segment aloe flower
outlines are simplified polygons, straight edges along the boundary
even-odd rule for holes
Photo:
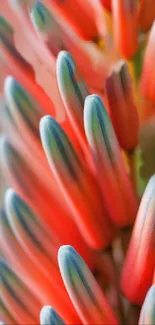
[[[39,324],[44,325],[117,324],[151,325],[155,323],[155,254],[154,250],[155,226],[155,135],[154,131],[155,119],[155,73],[154,68],[155,48],[154,44],[155,24],[155,0],[84,0],[41,0],[2,0],[0,4],[0,148],[0,245],[1,249],[0,264],[0,324]]]

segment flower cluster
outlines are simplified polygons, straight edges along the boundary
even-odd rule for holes
[[[36,324],[47,325],[66,324],[111,325],[128,324],[151,325],[155,324],[155,177],[154,135],[153,131],[155,122],[155,74],[154,69],[155,47],[155,0],[63,0],[8,0],[8,9],[17,21],[16,27],[7,20],[7,11],[0,18],[0,58],[3,63],[5,77],[2,90],[4,102],[1,106],[0,134],[0,157],[1,175],[5,180],[0,182],[1,204],[0,208],[1,244],[0,273],[0,324]],[[23,37],[24,49],[18,47],[16,41],[19,32]],[[30,49],[25,52],[25,43]]]

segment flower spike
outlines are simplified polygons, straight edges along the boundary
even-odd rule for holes
[[[155,185],[154,153],[155,97],[155,0],[0,0],[0,158],[0,325],[10,324],[71,325],[116,325],[120,324],[149,325],[155,324],[154,300],[155,290]],[[154,174],[147,185],[148,179]]]
[[[141,201],[133,232],[122,272],[121,282],[121,286],[124,294],[128,299],[134,303],[142,304],[142,303],[149,288],[152,282],[155,265],[155,252],[154,248],[155,228],[155,176],[152,176],[146,188]],[[130,285],[128,285],[128,280],[130,277]],[[132,273],[132,277],[130,276]]]
[[[68,138],[63,130],[55,120],[49,116],[46,116],[41,119],[40,128],[41,137],[44,150],[53,173],[58,183],[72,213],[76,223],[87,243],[96,249],[103,248],[110,244],[113,234],[111,227],[111,225],[103,213],[99,194],[95,181],[87,168],[83,166],[81,161]],[[94,220],[94,214],[96,217]]]
[[[100,186],[105,204],[109,212],[110,218],[119,226],[123,227],[132,224],[136,216],[137,208],[137,202],[131,186],[121,154],[117,139],[110,120],[105,108],[99,96],[97,95],[91,95],[86,98],[84,110],[84,119],[85,131],[92,154],[96,168],[97,176]]]
[[[76,251],[70,246],[62,246],[59,250],[58,256],[58,260],[61,274],[66,287],[68,293],[73,304],[84,324],[109,324],[113,325],[118,323],[114,315],[108,302],[104,296],[101,290],[88,267]]]
[[[49,306],[44,306],[41,311],[40,314],[40,325],[65,325],[64,321],[61,318],[53,308]]]

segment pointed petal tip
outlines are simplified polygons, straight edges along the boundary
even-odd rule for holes
[[[60,247],[58,251],[58,261],[60,268],[64,266],[68,260],[69,259],[71,258],[72,254],[76,255],[77,254],[75,250],[72,246],[68,245],[64,245]]]
[[[102,123],[101,119],[102,120],[105,115],[105,117],[107,116],[107,112],[102,101],[102,100],[99,95],[93,94],[86,97],[84,107],[84,125],[87,138],[89,138],[89,133],[92,133],[92,130],[88,130],[95,127],[95,129],[98,129],[98,125],[99,121]],[[97,117],[97,121],[96,119]]]
[[[18,83],[13,76],[10,75],[6,77],[4,83],[4,90],[5,96],[8,96],[9,94],[13,95],[15,87],[16,88],[18,84]]]
[[[5,203],[6,211],[15,204],[16,200],[20,199],[19,198],[17,194],[13,188],[8,188],[5,193]]]
[[[102,100],[100,96],[96,94],[90,94],[92,95],[88,95],[85,100],[85,104],[86,110],[89,105],[89,109],[90,108],[96,107],[95,106],[97,103],[103,106],[104,106]]]
[[[52,324],[51,320],[52,318],[52,314],[53,310],[52,307],[47,305],[48,306],[45,306],[41,309],[40,314],[40,324],[43,325],[47,324],[51,325]]]
[[[43,116],[40,120],[39,126],[41,137],[43,136],[43,137],[48,134],[50,133],[48,132],[52,132],[53,127],[57,128],[57,130],[62,130],[61,126],[59,124],[56,120],[56,119],[49,115],[44,115],[46,116]]]
[[[42,117],[40,121],[40,126],[41,124],[45,125],[45,123],[48,123],[46,122],[51,120],[52,122],[53,118],[53,117],[49,115],[46,115]]]
[[[12,188],[8,188],[5,193],[5,198],[7,198],[7,200],[11,200],[15,197],[17,196],[17,195],[14,189]]]
[[[30,17],[32,21],[32,22],[36,28],[40,31],[44,31],[45,27],[47,27],[51,17],[50,13],[46,7],[39,1],[37,1],[32,7],[30,13]]]
[[[73,63],[73,59],[72,56],[68,51],[62,50],[59,52],[57,59],[57,63],[59,60],[60,64],[61,62],[62,64],[64,59],[71,60],[72,60]]]
[[[8,104],[8,109],[11,110],[16,107],[17,108],[20,110],[23,106],[23,102],[21,105],[23,95],[26,98],[30,97],[29,96],[27,92],[22,86],[12,75],[6,77],[4,85],[4,92],[7,104]]]
[[[62,256],[67,254],[67,255],[73,252],[75,252],[75,249],[70,245],[63,245],[59,248],[58,253],[58,257]]]
[[[72,55],[68,52],[64,50],[60,51],[57,57],[56,66],[56,70],[57,74],[58,84],[61,91],[62,81],[62,79],[64,84],[64,81],[68,80],[68,75],[72,77],[73,74],[74,73],[75,63],[72,57]],[[63,79],[60,78],[63,76]],[[65,87],[64,90],[65,92]],[[70,78],[72,79],[74,78]]]
[[[64,323],[60,317],[55,310],[55,309],[50,306],[45,306],[41,309],[40,316],[40,321],[41,325],[45,325],[49,324],[50,325],[56,325],[60,324],[63,325]]]
[[[49,127],[50,129],[51,124],[56,122],[57,123],[54,119],[54,118],[49,115],[47,115],[43,116],[40,120],[39,126],[41,137],[42,138],[43,136],[43,139],[48,129]]]

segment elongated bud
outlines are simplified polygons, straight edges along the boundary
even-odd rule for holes
[[[128,59],[133,57],[136,53],[138,49],[138,9],[137,2],[132,0],[112,0],[112,7],[113,27],[114,39],[117,52],[119,53],[121,57],[126,58]]]
[[[150,31],[147,43],[146,48],[144,55],[144,61],[143,66],[140,83],[140,90],[142,95],[154,103],[155,103],[155,93],[154,88],[155,90],[155,68],[154,70],[155,46],[154,42],[155,34],[155,22],[154,22]],[[151,79],[150,77],[151,75]]]
[[[45,184],[38,175],[32,168],[30,163],[25,159],[27,158],[20,153],[20,147],[18,151],[7,139],[2,139],[1,142],[0,148],[2,155],[2,166],[5,171],[5,176],[10,183],[15,189],[38,215],[40,215],[47,224],[57,233],[62,233],[62,227],[58,223],[54,216],[55,212],[58,206],[57,214],[63,214],[63,210],[51,193]],[[54,209],[51,212],[51,207]]]
[[[88,90],[83,79],[82,78],[79,73],[75,63],[72,57],[69,52],[63,51],[59,53],[57,61],[57,77],[59,89],[66,109],[68,115],[73,126],[76,131],[78,136],[82,134],[83,138],[84,136],[83,117],[84,101],[86,97],[88,94]]]
[[[99,182],[105,204],[109,212],[111,219],[119,226],[123,227],[133,223],[136,216],[137,208],[137,202],[130,183],[124,164],[118,142],[108,115],[104,106],[99,96],[95,95],[91,95],[86,98],[84,112],[84,119],[85,131],[92,154],[96,168],[98,182]]]
[[[131,151],[134,150],[138,143],[139,124],[138,115],[134,102],[132,90],[132,81],[126,64],[122,63],[120,67],[119,66],[117,70],[112,72],[110,76],[106,80],[105,85],[108,102],[111,116],[113,125],[120,144],[123,149],[127,151]]]
[[[24,199],[26,198],[26,201],[30,202],[33,207],[34,207],[35,211],[38,205],[40,213],[41,211],[41,203],[43,204],[44,200],[44,196],[46,192],[46,201],[47,200],[49,196],[47,194],[48,194],[47,190],[39,180],[39,179],[31,168],[30,165],[23,157],[19,152],[8,140],[9,139],[2,139],[1,142],[0,148],[2,155],[2,167],[5,169],[7,178],[15,189],[19,192]]]
[[[60,29],[60,28],[58,24],[52,15],[49,11],[44,5],[41,1],[39,1],[35,3],[31,10],[31,13],[30,13],[33,25],[34,25],[34,28],[39,31],[39,33],[44,34],[44,33],[50,34],[54,32],[58,32],[57,36],[59,39]]]
[[[54,119],[49,116],[46,116],[41,119],[40,130],[43,147],[53,173],[59,185],[68,205],[72,212],[76,223],[85,239],[90,245],[97,249],[102,247],[103,248],[110,243],[112,236],[111,227],[102,210],[99,193],[94,180],[89,172],[89,170],[84,167],[81,162],[71,143],[58,123]],[[96,217],[94,220],[94,213]]]
[[[57,254],[58,247],[60,246],[60,243],[56,236],[47,227],[38,216],[36,216],[26,203],[11,189],[8,189],[5,195],[5,204],[9,222],[12,229],[15,235],[18,239],[21,245],[27,254],[36,264],[36,266],[40,268],[45,276],[49,277],[52,273],[57,283],[61,284],[61,280],[58,271],[56,258]]]
[[[59,21],[64,21],[66,25],[69,25],[69,28],[73,29],[82,39],[92,41],[98,39],[98,35],[96,26],[91,16],[87,14],[87,11],[84,11],[82,6],[79,1],[75,0],[74,3],[70,0],[65,1],[61,4],[59,0],[44,0],[45,4],[57,17]]]
[[[66,294],[60,274],[58,268],[56,256],[57,256],[58,247],[60,247],[60,243],[52,232],[48,230],[48,229],[40,219],[34,215],[32,211],[24,201],[10,188],[6,193],[5,202],[8,219],[11,227],[21,245],[29,257],[36,265],[41,271],[47,279],[51,277],[51,274],[54,278],[54,281],[57,286],[57,290],[59,290],[59,293],[64,300],[66,304],[65,308],[68,314],[71,307]],[[72,314],[72,308],[71,311]]]
[[[59,90],[69,119],[73,128],[76,133],[79,143],[82,148],[88,164],[91,166],[92,163],[86,140],[84,129],[83,121],[83,117],[84,101],[86,97],[89,93],[86,85],[82,77],[78,71],[77,67],[72,57],[69,53],[65,51],[61,51],[58,56],[57,63],[57,77]]]
[[[27,254],[27,250],[23,249],[23,245],[21,245],[20,236],[16,236],[15,232],[13,233],[11,229],[5,214],[0,212],[0,216],[1,228],[2,234],[0,240],[0,244],[4,255],[15,270],[19,277],[26,285],[31,291],[35,292],[36,295],[41,302],[41,306],[47,303],[47,302],[56,308],[61,315],[67,322],[67,324],[79,324],[79,319],[69,300],[65,290],[63,289],[63,283],[61,287],[51,276],[52,272],[50,276],[44,273],[41,267],[35,263],[34,259]]]
[[[8,222],[7,216],[4,210],[0,210],[1,238],[0,236],[1,251],[5,257],[16,271],[16,272],[20,278],[30,289],[34,291],[43,304],[50,296],[49,291],[53,293],[53,288],[51,289],[50,285],[50,281],[44,276],[38,267],[34,264],[20,244],[16,236],[13,232]],[[12,322],[7,322],[10,324]]]
[[[42,40],[55,57],[56,57],[60,50],[64,49],[65,47],[62,32],[58,24],[55,20],[54,17],[48,9],[39,1],[32,7],[30,15],[31,19],[31,20],[39,38]]]
[[[126,258],[122,272],[121,285],[123,292],[128,299],[134,303],[142,304],[142,303],[149,288],[153,279],[153,275],[155,264],[155,252],[154,248],[155,228],[155,176],[152,176],[147,186],[142,198],[137,217]],[[127,283],[130,277],[130,285]],[[132,273],[132,277],[130,276]]]
[[[155,323],[155,285],[152,285],[149,290],[146,296],[140,313],[139,324],[140,325],[154,325]]]
[[[155,18],[155,2],[152,0],[141,0],[140,2],[139,17],[139,21],[140,27],[143,32],[147,32],[151,26]]]
[[[2,260],[0,260],[1,280],[0,278],[1,297],[2,301],[6,305],[8,310],[13,316],[17,323],[24,324],[34,324],[38,323],[38,317],[41,304],[39,301],[16,275],[11,269],[7,263],[6,263]]]
[[[42,148],[40,139],[39,128],[39,122],[41,118],[44,114],[44,112],[42,108],[26,90],[21,86],[19,82],[11,76],[8,76],[5,80],[4,87],[4,91],[7,107],[7,113],[9,116],[9,120],[12,128],[13,124],[15,127],[13,131],[14,132],[18,133],[18,138],[23,139],[25,144],[23,149],[28,148],[29,151],[33,149],[34,155],[34,160],[36,156],[38,158],[38,162],[41,166],[39,167],[49,176],[49,171],[48,167]]]
[[[19,152],[14,147],[7,139],[2,139],[0,145],[0,151],[2,155],[2,166],[5,171],[5,175],[10,183],[25,201],[26,201],[36,214],[40,216],[61,241],[61,243],[72,243],[75,247],[79,249],[80,254],[85,257],[90,267],[94,267],[94,257],[91,251],[83,239],[70,215],[70,211],[67,212],[63,207],[61,201],[59,203],[55,198],[54,194],[52,195],[44,184],[41,180],[32,169],[31,166]],[[69,231],[64,231],[63,223]],[[71,232],[73,236],[69,236]],[[45,178],[45,183],[48,182]],[[57,215],[57,218],[54,216]]]
[[[61,318],[53,308],[49,306],[44,306],[41,311],[40,314],[40,325],[65,325],[65,324]]]
[[[108,302],[104,296],[101,290],[93,276],[88,267],[82,259],[77,253],[71,246],[62,246],[59,250],[58,256],[58,260],[61,274],[67,290],[71,300],[81,319],[84,324],[118,324],[118,323],[112,311]]]
[[[43,110],[39,103],[35,101],[33,97],[17,82],[17,80],[10,76],[5,79],[4,91],[7,107],[7,114],[10,125],[9,130],[12,126],[12,135],[17,134],[17,141],[19,142],[20,152],[26,159],[29,163],[30,158],[32,162],[32,168],[39,177],[42,173],[41,181],[50,191],[54,197],[58,197],[61,195],[56,194],[58,188],[52,176],[46,159],[43,150],[41,143],[39,131],[39,123],[41,118],[44,114]],[[32,158],[31,151],[33,151],[33,156]],[[47,179],[49,180],[49,187]]]
[[[44,112],[40,106],[27,92],[13,77],[10,76],[6,78],[5,82],[4,91],[6,100],[10,114],[15,122],[19,130],[23,133],[23,130],[25,126],[29,132],[29,134],[32,134],[36,139],[38,141],[40,140],[39,131],[38,125],[41,118],[44,114]]]

